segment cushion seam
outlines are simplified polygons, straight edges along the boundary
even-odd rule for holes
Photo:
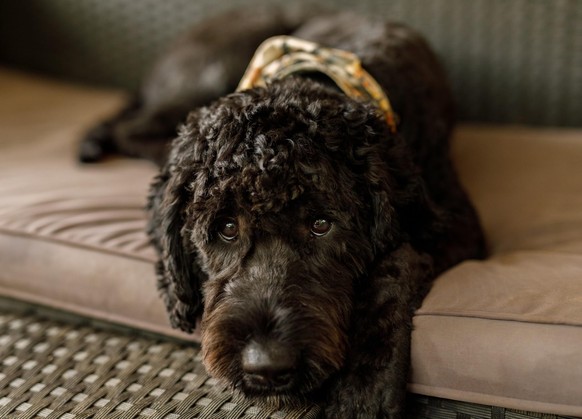
[[[4,227],[0,226],[0,234],[4,234],[14,236],[27,238],[71,247],[94,251],[115,256],[131,258],[132,259],[153,264],[155,261],[144,256],[123,252],[98,246],[51,237],[28,233],[24,231],[11,230]]]
[[[578,327],[582,327],[582,324],[563,322],[557,322],[538,320],[523,320],[512,318],[500,316],[491,316],[493,315],[486,316],[480,315],[476,312],[472,314],[449,313],[445,312],[438,313],[434,312],[416,312],[414,316],[417,317],[427,317],[431,316],[438,317],[465,318],[472,318],[476,319],[497,321],[512,322],[532,324],[554,325],[559,326]]]

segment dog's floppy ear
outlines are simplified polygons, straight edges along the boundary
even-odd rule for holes
[[[439,237],[443,227],[443,214],[433,202],[428,192],[420,169],[415,162],[404,138],[399,134],[391,134],[383,120],[371,119],[360,149],[355,152],[367,162],[364,178],[370,195],[372,226],[371,235],[376,251],[382,253],[404,242],[408,242],[421,249],[428,249],[435,245],[435,237]]]
[[[148,203],[149,220],[148,233],[158,253],[159,257],[156,267],[158,279],[158,287],[166,305],[172,326],[191,333],[195,327],[197,319],[202,311],[202,300],[201,285],[207,276],[200,268],[196,260],[197,253],[186,236],[184,227],[185,223],[184,214],[188,199],[187,185],[191,177],[191,172],[177,170],[180,165],[176,164],[176,153],[172,153],[166,165],[155,179],[151,187]]]
[[[444,215],[433,202],[429,195],[425,184],[417,169],[411,166],[398,164],[395,159],[388,169],[390,175],[387,180],[372,184],[370,189],[373,215],[373,224],[371,235],[376,249],[381,252],[387,250],[404,242],[408,242],[418,249],[429,251],[438,245],[438,239],[444,230]]]

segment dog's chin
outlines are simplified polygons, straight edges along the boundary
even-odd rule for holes
[[[276,386],[268,385],[262,386],[251,383],[243,378],[235,386],[236,391],[244,398],[259,404],[266,405],[277,409],[288,407],[299,406],[305,403],[309,398],[307,394],[298,386],[292,382],[282,386]]]
[[[243,394],[246,398],[253,399],[263,399],[286,400],[300,398],[299,394],[293,384],[287,384],[283,386],[278,386],[266,385],[262,386],[247,382],[247,380],[243,379],[238,387],[239,392]]]
[[[234,381],[230,381],[231,386],[239,396],[258,404],[267,405],[274,408],[282,408],[287,407],[300,406],[310,401],[318,390],[323,384],[325,380],[321,377],[305,377],[300,375],[294,376],[282,383],[262,383],[248,376],[242,375]]]

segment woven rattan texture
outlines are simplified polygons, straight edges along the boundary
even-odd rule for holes
[[[456,401],[418,395],[410,395],[408,402],[409,419],[534,419],[577,419],[574,417],[539,413],[515,410]]]
[[[371,0],[307,0],[327,7],[352,9],[364,14],[404,21],[419,29],[429,38],[447,67],[457,97],[459,115],[463,120],[575,126],[582,126],[582,0]],[[36,0],[32,1],[2,0],[0,4],[0,61],[62,76],[74,80],[135,88],[145,70],[160,51],[179,33],[208,16],[233,7],[253,7],[261,3],[287,3],[289,0],[139,0]]]
[[[232,394],[205,373],[200,361],[198,348],[174,342],[160,341],[127,334],[100,330],[88,325],[73,325],[30,314],[17,314],[0,311],[0,418],[32,419],[36,418],[59,419],[101,418],[116,419],[146,418],[151,419],[212,418],[230,419],[273,418],[316,418],[318,411],[315,406],[301,407],[284,411],[258,406],[233,398]]]

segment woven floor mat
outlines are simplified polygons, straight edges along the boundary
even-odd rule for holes
[[[293,410],[277,411],[234,398],[230,392],[206,374],[200,362],[199,349],[191,345],[102,330],[88,325],[73,325],[32,314],[14,314],[1,309],[0,314],[0,418],[45,418],[52,419],[107,418],[124,419],[139,418],[158,419],[199,418],[279,418],[316,418],[319,410],[314,406],[303,407]]]
[[[573,416],[566,416],[511,409],[443,399],[434,397],[413,394],[409,396],[408,419],[580,419]]]

